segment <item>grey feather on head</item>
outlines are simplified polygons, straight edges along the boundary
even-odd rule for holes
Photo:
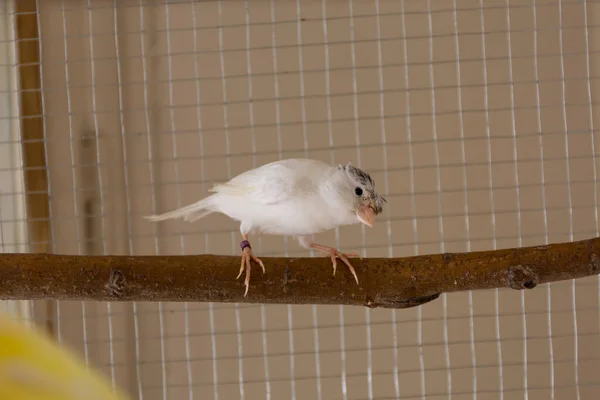
[[[337,167],[343,170],[358,181],[365,189],[376,204],[376,213],[378,214],[382,212],[382,204],[387,202],[387,200],[381,196],[376,193],[375,188],[375,182],[369,174],[362,170],[352,165],[350,161],[346,165],[341,164]]]

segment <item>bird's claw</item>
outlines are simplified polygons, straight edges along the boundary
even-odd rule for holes
[[[236,279],[239,279],[245,269],[246,271],[244,283],[246,288],[245,291],[244,296],[245,298],[248,292],[251,272],[251,261],[253,261],[260,265],[262,269],[264,274],[266,271],[264,264],[260,259],[254,256],[250,247],[246,247],[242,252],[241,263],[239,273]]]
[[[359,284],[357,276],[355,270],[349,261],[347,257],[359,257],[362,259],[358,254],[354,253],[341,253],[338,249],[331,247],[313,243],[309,246],[312,248],[329,254],[333,265],[333,275],[335,276],[337,265],[336,259],[338,258],[344,262],[351,272],[355,279],[357,284]]]
[[[335,276],[337,265],[337,257],[347,266],[354,277],[357,284],[359,284],[358,278],[354,268],[348,259],[348,257],[359,257],[359,255],[355,253],[347,253],[345,254],[340,252],[336,249],[331,249],[330,256],[332,261],[333,267],[333,276]]]

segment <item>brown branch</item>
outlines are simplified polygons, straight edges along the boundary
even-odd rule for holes
[[[267,270],[265,275],[258,266],[253,267],[250,289],[247,298],[243,297],[244,292],[243,279],[235,280],[240,264],[240,257],[210,255],[188,256],[77,256],[38,254],[0,254],[0,299],[56,299],[122,301],[211,301],[218,302],[363,305],[370,307],[403,308],[416,306],[435,299],[443,292],[498,288],[531,289],[542,283],[585,277],[600,274],[600,237],[589,240],[515,249],[465,253],[427,255],[394,259],[384,258],[354,259],[354,265],[361,285],[357,285],[347,269],[341,264],[333,277],[329,258],[263,258]]]

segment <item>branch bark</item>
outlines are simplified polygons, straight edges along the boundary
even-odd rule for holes
[[[585,277],[600,274],[600,237],[588,240],[540,246],[467,253],[450,253],[400,258],[382,258],[354,259],[354,264],[359,279],[359,286],[342,263],[333,277],[330,258],[262,258],[267,269],[263,275],[260,266],[253,266],[249,294],[244,298],[243,276],[235,281],[241,259],[236,256],[203,255],[193,256],[82,256],[39,254],[0,254],[0,299],[47,299],[117,301],[209,301],[216,302],[361,305],[369,307],[402,308],[414,307],[436,299],[441,293],[494,288],[531,289],[542,283]]]

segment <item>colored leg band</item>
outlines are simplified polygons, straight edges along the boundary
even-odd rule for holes
[[[251,248],[250,244],[248,240],[244,240],[240,242],[240,246],[242,250],[243,251],[246,247]]]

